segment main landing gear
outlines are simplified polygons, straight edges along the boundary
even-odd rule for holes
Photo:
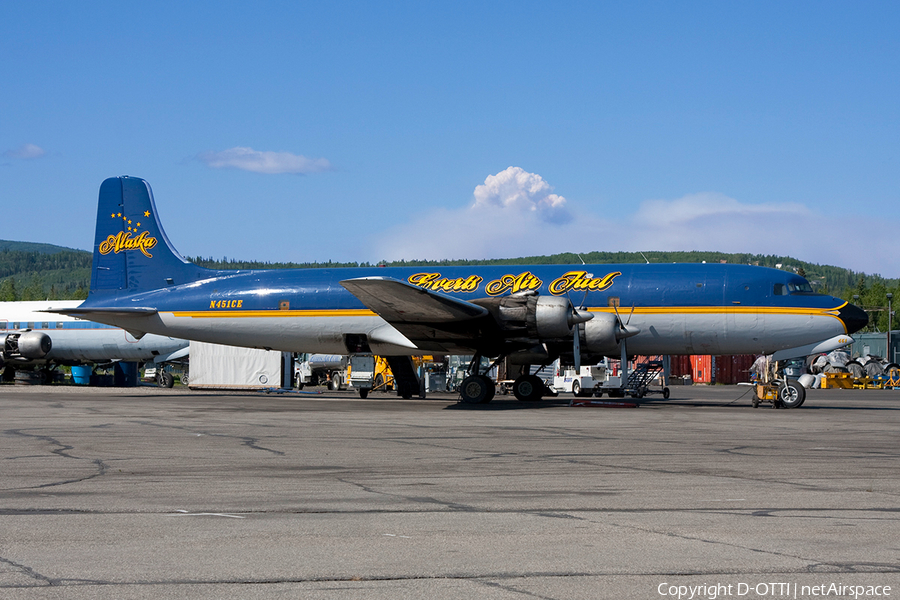
[[[469,370],[470,375],[463,380],[459,389],[461,402],[470,404],[487,403],[493,399],[496,389],[495,382],[488,376],[480,373],[481,355],[475,355],[470,363]],[[512,390],[516,398],[521,401],[538,401],[545,395],[546,387],[543,381],[538,376],[529,374],[522,374],[513,381]]]
[[[523,401],[538,401],[543,397],[545,389],[544,381],[535,375],[523,374],[516,378],[513,384],[513,393],[518,400]]]

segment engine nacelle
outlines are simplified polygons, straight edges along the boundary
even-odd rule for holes
[[[571,337],[574,324],[590,319],[590,315],[577,314],[568,298],[549,296],[539,296],[532,294],[518,294],[497,298],[486,298],[471,301],[485,307],[493,314],[501,328],[508,337],[514,337],[538,340],[550,340]]]
[[[533,294],[516,294],[499,298],[480,298],[471,302],[489,309],[507,337],[526,338],[534,340],[548,340],[572,336],[572,326],[576,321],[573,317],[574,309],[568,299],[555,296],[540,296]]]
[[[584,324],[583,336],[581,342],[581,349],[587,353],[601,355],[616,355],[619,350],[620,328],[616,316],[608,313],[595,313],[594,318]]]
[[[3,358],[8,359],[23,358],[32,360],[44,358],[50,351],[52,346],[51,337],[42,332],[34,331],[27,331],[23,333],[17,333],[7,334],[3,340]]]
[[[568,298],[541,296],[536,299],[535,310],[535,321],[538,337],[542,339],[550,339],[568,337],[572,335],[572,330],[574,323],[574,309]]]

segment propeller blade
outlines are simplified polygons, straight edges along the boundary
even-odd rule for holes
[[[576,374],[580,375],[581,360],[580,347],[580,328],[578,324],[576,324],[573,329],[574,329],[573,338],[573,348],[574,362]],[[591,317],[594,315],[590,315]]]

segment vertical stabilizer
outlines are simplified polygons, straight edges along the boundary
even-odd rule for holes
[[[186,261],[171,245],[160,223],[149,184],[143,179],[123,176],[105,180],[100,187],[90,294],[92,298],[99,296],[150,290],[190,282],[207,277],[209,271]]]

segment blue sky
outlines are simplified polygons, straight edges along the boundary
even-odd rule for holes
[[[278,261],[509,257],[570,251],[707,250],[789,255],[900,278],[900,255],[895,237],[900,171],[900,9],[896,3],[770,2],[504,3],[96,2],[6,3],[0,26],[0,196],[4,214],[0,238],[91,248],[99,184],[107,177],[126,174],[149,180],[168,236],[183,255]]]

